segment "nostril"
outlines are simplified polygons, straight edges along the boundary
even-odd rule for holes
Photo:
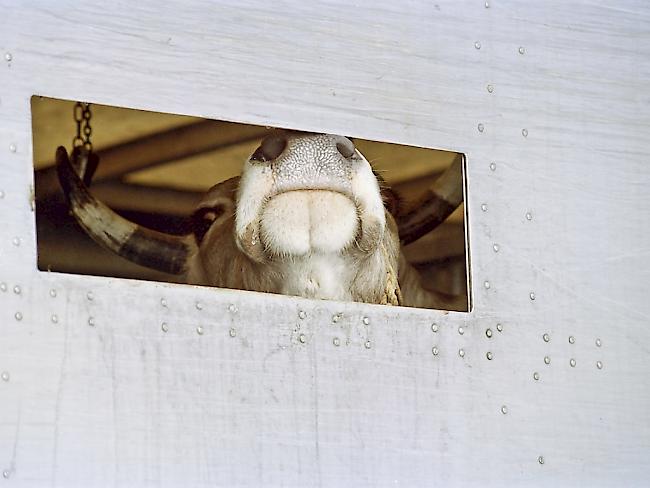
[[[266,161],[275,159],[280,156],[286,147],[288,141],[282,136],[277,135],[273,135],[264,139],[261,144],[260,149]]]
[[[353,156],[355,152],[355,147],[353,143],[348,138],[342,137],[337,140],[336,145],[337,149],[342,156],[346,158],[349,158]]]

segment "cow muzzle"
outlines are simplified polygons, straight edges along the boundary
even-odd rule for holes
[[[349,139],[341,136],[303,133],[278,130],[266,137],[260,146],[244,165],[237,198],[236,225],[236,238],[239,248],[253,260],[263,262],[272,257],[283,256],[302,256],[314,252],[339,252],[349,249],[367,253],[373,252],[383,237],[385,226],[385,211],[378,183],[368,162]]]

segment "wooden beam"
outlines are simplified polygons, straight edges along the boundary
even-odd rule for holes
[[[92,186],[92,193],[100,200],[113,209],[134,211],[144,213],[159,214],[180,217],[186,217],[192,214],[204,194],[199,192],[147,186],[136,184],[124,183],[116,181],[108,181]]]
[[[262,138],[266,132],[265,127],[249,126],[227,122],[208,120],[202,120],[106,148],[97,150],[101,163],[92,181],[97,182],[115,179],[134,171],[214,151],[228,146]],[[46,168],[36,171],[35,180],[36,198],[46,198],[61,190],[53,163]],[[52,148],[53,155],[56,148]]]

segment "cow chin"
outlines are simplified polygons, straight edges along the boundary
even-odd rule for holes
[[[340,253],[349,248],[355,241],[360,230],[360,219],[357,208],[350,198],[340,193],[326,190],[298,190],[279,194],[268,200],[261,211],[260,220],[260,238],[266,254],[272,257],[299,257],[315,254],[323,255]]]

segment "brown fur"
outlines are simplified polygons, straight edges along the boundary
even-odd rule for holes
[[[260,262],[253,261],[237,247],[234,235],[234,223],[235,196],[238,178],[234,178],[214,187],[206,196],[199,208],[219,207],[215,213],[219,215],[196,248],[188,263],[187,281],[194,284],[275,293],[279,293],[284,279],[282,261],[278,258]],[[417,307],[457,310],[463,309],[464,305],[459,298],[447,296],[427,290],[422,286],[418,273],[406,260],[401,251],[396,223],[392,215],[386,210],[386,225],[382,239],[382,244],[386,252],[381,252],[379,248],[367,253],[352,247],[344,251],[351,257],[356,272],[349,286],[352,300],[369,303],[380,303],[386,290],[386,278],[389,266],[396,270],[403,299],[402,305]]]

